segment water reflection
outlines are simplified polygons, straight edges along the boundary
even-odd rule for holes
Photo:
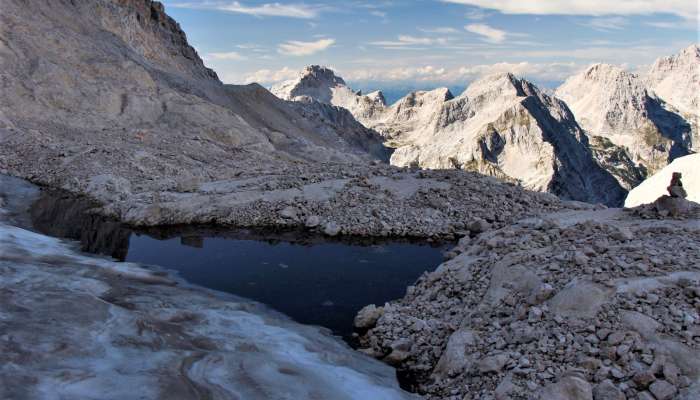
[[[425,271],[434,269],[441,261],[444,247],[422,243],[377,241],[364,239],[329,239],[305,232],[275,232],[255,230],[230,230],[219,228],[186,226],[135,231],[116,222],[106,220],[90,212],[93,206],[90,202],[55,192],[43,192],[30,211],[34,229],[46,234],[78,240],[84,251],[110,256],[119,260],[157,265],[176,270],[182,277],[190,282],[262,302],[302,323],[325,326],[337,334],[349,337],[354,316],[361,307],[371,303],[380,304],[403,296],[407,288]]]

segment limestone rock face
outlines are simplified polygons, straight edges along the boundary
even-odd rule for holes
[[[619,205],[626,190],[614,179],[612,174],[599,166],[589,148],[588,138],[579,127],[564,103],[544,93],[535,86],[510,74],[493,75],[475,82],[461,95],[456,97],[446,88],[412,92],[389,107],[378,92],[365,96],[351,90],[343,80],[327,68],[312,66],[305,69],[297,79],[276,86],[271,92],[284,99],[309,102],[308,98],[347,109],[363,124],[381,134],[386,140],[386,145],[395,149],[390,164],[403,167],[412,166],[429,169],[463,169],[497,177],[505,181],[516,182],[528,189],[549,192],[571,199],[615,205]],[[626,167],[631,161],[618,154],[605,154],[610,161]],[[641,179],[633,173],[619,172],[627,179],[636,183]]]
[[[700,46],[693,44],[674,55],[657,59],[646,76],[649,87],[662,99],[682,112],[696,115],[700,114],[700,80]]]
[[[279,84],[271,88],[271,92],[280,98],[286,100],[296,100],[310,98],[319,102],[344,108],[350,111],[356,119],[371,128],[371,124],[366,124],[376,112],[383,110],[386,104],[383,94],[379,91],[364,95],[351,89],[341,77],[335,75],[334,71],[328,68],[316,65],[312,65],[304,69],[297,78]]]
[[[691,131],[690,125],[678,112],[675,108],[669,107],[647,87],[645,80],[639,76],[612,65],[596,64],[581,73],[570,78],[556,90],[556,96],[564,100],[571,109],[580,125],[591,135],[600,136],[627,151],[634,162],[642,167],[645,172],[652,174],[662,168],[675,158],[688,154],[692,146]]]
[[[625,192],[612,176],[596,163],[588,146],[588,138],[578,126],[573,116],[563,102],[544,93],[534,85],[511,74],[499,74],[482,78],[468,87],[463,94],[455,98],[445,89],[410,95],[391,107],[376,129],[391,140],[388,145],[397,148],[391,159],[393,165],[405,166],[412,165],[434,169],[456,168],[475,171],[519,183],[531,190],[546,191],[571,199],[617,205]]]
[[[700,48],[697,44],[693,44],[674,55],[657,59],[646,76],[648,86],[663,100],[679,110],[679,112],[690,124],[693,132],[692,137],[692,147],[694,151],[700,152],[700,89]]]
[[[284,82],[272,88],[271,92],[277,96],[285,100],[291,100],[299,96],[307,96],[324,103],[332,103],[335,96],[335,91],[345,91],[345,89],[349,89],[343,79],[335,75],[334,71],[328,68],[316,65],[306,67],[299,75],[298,78]]]
[[[239,86],[223,85],[212,71],[206,68],[175,21],[165,15],[162,4],[148,0],[71,2],[65,1],[30,2],[4,0],[0,17],[0,77],[3,83],[3,95],[0,99],[0,168],[27,176],[48,174],[45,160],[54,159],[53,166],[63,165],[62,169],[82,165],[73,173],[82,182],[89,181],[85,176],[109,171],[133,183],[139,175],[149,179],[177,174],[197,174],[202,179],[230,176],[233,170],[286,164],[289,160],[348,162],[365,162],[373,158],[364,149],[376,146],[382,139],[361,126],[341,127],[317,114],[301,115],[295,106],[279,99],[258,85]],[[202,168],[203,161],[216,167],[208,171]]]

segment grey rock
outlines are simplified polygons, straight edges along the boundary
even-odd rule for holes
[[[321,219],[320,217],[316,215],[312,215],[307,218],[305,222],[305,226],[308,228],[314,228],[320,225],[321,223]]]
[[[619,389],[610,381],[606,380],[595,386],[593,390],[593,400],[626,400],[625,394]]]
[[[326,235],[331,236],[336,236],[341,232],[341,228],[334,222],[328,222],[325,226],[323,231]]]
[[[298,215],[298,211],[297,208],[292,206],[287,206],[289,207],[286,207],[280,211],[280,216],[287,219],[297,219]]]
[[[477,362],[477,367],[478,371],[482,374],[495,373],[501,372],[510,359],[509,354],[503,353],[485,357]]]
[[[562,377],[558,382],[550,384],[544,387],[536,397],[539,400],[593,400],[593,395],[591,386],[584,378],[573,376]]]
[[[650,385],[649,390],[654,396],[658,400],[669,400],[673,398],[677,392],[677,388],[670,383],[664,380],[659,380],[654,382]]]
[[[375,326],[377,321],[383,313],[383,307],[377,307],[373,304],[364,307],[358,312],[354,320],[354,327],[361,329],[369,329]]]
[[[632,380],[637,384],[639,388],[643,389],[647,388],[650,384],[656,380],[656,378],[654,374],[647,370],[641,371],[635,374]]]
[[[452,373],[456,373],[470,370],[475,362],[474,358],[467,352],[467,348],[476,345],[476,338],[473,332],[467,329],[460,329],[452,334],[449,338],[445,350],[436,365],[435,373],[440,376],[447,376]]]

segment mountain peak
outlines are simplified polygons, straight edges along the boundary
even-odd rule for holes
[[[635,75],[626,71],[622,68],[618,66],[610,64],[600,63],[590,65],[583,74],[583,77],[587,79],[598,80],[604,80],[612,78],[616,78],[621,77],[628,78]]]
[[[700,85],[700,47],[696,44],[692,44],[674,55],[657,59],[649,71],[647,78],[647,83],[659,97],[679,110],[684,113],[696,116],[700,115],[700,95],[697,89]],[[699,150],[700,145],[695,145]]]
[[[330,104],[332,102],[333,92],[336,88],[344,88],[350,91],[345,82],[341,77],[337,76],[333,70],[327,67],[316,65],[310,65],[303,69],[297,78],[276,85],[271,88],[271,92],[282,99],[291,100],[300,96],[307,96],[321,102]]]
[[[300,75],[299,80],[309,80],[316,81],[320,83],[326,83],[332,86],[342,85],[346,85],[345,81],[341,77],[337,76],[333,70],[327,67],[318,65],[309,65],[303,70]]]
[[[475,81],[466,88],[462,95],[470,98],[474,98],[483,96],[494,97],[505,95],[524,97],[540,91],[534,84],[526,80],[517,77],[512,73],[506,72],[487,75]]]
[[[374,103],[382,106],[386,106],[386,99],[382,91],[381,90],[377,90],[366,95],[366,97],[372,101]]]

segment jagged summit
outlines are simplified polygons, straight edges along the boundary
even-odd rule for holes
[[[378,105],[385,106],[387,105],[385,96],[384,95],[382,91],[378,90],[367,94],[366,97]]]
[[[297,78],[284,82],[271,88],[272,93],[285,100],[291,100],[299,96],[308,96],[323,103],[331,103],[333,96],[333,92],[337,89],[346,89],[354,94],[347,86],[343,79],[335,75],[334,71],[329,68],[317,65],[312,65],[306,67]]]
[[[661,58],[657,60],[650,69],[647,78],[648,84],[657,95],[670,104],[677,108],[683,113],[694,117],[696,124],[700,111],[700,47],[696,44],[692,44],[675,55]],[[700,143],[696,148],[700,149]]]
[[[350,111],[357,120],[367,125],[368,120],[376,113],[386,107],[386,101],[383,94],[379,90],[363,96],[360,91],[355,91],[348,87],[344,80],[338,76],[329,68],[316,65],[312,65],[305,68],[297,78],[279,84],[271,88],[271,92],[281,99],[288,100],[294,100],[303,96],[322,103],[344,108]]]
[[[535,85],[512,74],[504,73],[486,76],[474,82],[459,96],[454,98],[446,88],[411,93],[384,111],[375,121],[373,127],[385,136],[396,150],[391,159],[392,164],[402,166],[414,165],[434,169],[456,168],[475,171],[520,183],[529,189],[552,192],[568,198],[619,205],[625,192],[611,176],[596,164],[588,147],[587,137],[577,125],[572,114],[563,102],[544,93]]]
[[[635,162],[640,164],[649,172],[653,172],[663,167],[676,157],[687,154],[691,146],[690,128],[686,121],[672,109],[665,107],[664,102],[648,89],[644,79],[619,67],[606,64],[595,64],[578,74],[566,80],[556,91],[556,96],[564,100],[573,112],[579,124],[592,135],[602,137],[627,151]]]
[[[306,68],[297,79],[284,83],[271,90],[280,97],[308,103],[309,99],[347,109],[363,124],[384,136],[387,145],[396,149],[391,158],[391,164],[399,166],[415,166],[431,169],[464,169],[498,177],[505,180],[518,182],[528,189],[551,192],[572,199],[617,205],[622,203],[625,192],[610,174],[602,169],[594,160],[585,135],[564,103],[544,93],[533,84],[510,73],[488,75],[472,83],[463,93],[456,97],[445,87],[427,91],[413,91],[388,107],[381,93],[377,92],[364,96],[351,90],[342,79],[326,68],[312,66]]]

